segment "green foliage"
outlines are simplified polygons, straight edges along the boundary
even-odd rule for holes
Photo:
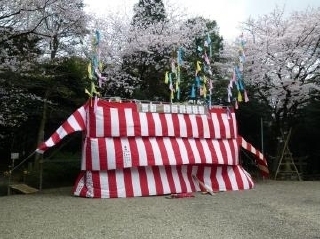
[[[157,22],[162,22],[166,20],[166,13],[164,5],[162,1],[163,0],[139,0],[139,4],[138,2],[134,7],[134,14],[133,18],[132,25],[138,25],[144,27],[148,27],[146,26],[151,25]]]

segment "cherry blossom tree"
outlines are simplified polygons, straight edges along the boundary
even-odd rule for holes
[[[144,4],[136,4],[134,9],[136,14],[132,17],[129,15],[110,14],[96,20],[92,25],[95,29],[99,29],[101,33],[100,58],[104,64],[103,74],[107,79],[103,87],[103,94],[111,95],[116,93],[126,97],[136,97],[140,95],[141,98],[154,99],[169,100],[169,86],[164,84],[165,72],[170,70],[170,61],[176,54],[177,48],[183,48],[185,55],[191,55],[196,48],[194,39],[206,37],[208,33],[218,35],[218,29],[216,25],[211,25],[208,29],[209,21],[200,17],[188,22],[188,17],[173,5],[167,4],[164,11],[161,1],[143,1]],[[194,75],[195,67],[195,62],[183,61],[183,68],[187,71],[189,75]],[[162,13],[154,16],[153,12]],[[145,13],[149,11],[149,16]],[[145,14],[139,14],[141,11]]]
[[[253,97],[268,105],[273,115],[274,122],[279,130],[287,131],[290,127],[294,126],[297,114],[299,110],[307,105],[309,101],[315,94],[319,94],[319,78],[320,66],[319,62],[320,50],[320,9],[309,9],[305,11],[295,12],[286,17],[283,9],[277,8],[273,12],[255,19],[248,19],[243,25],[246,42],[245,48],[246,60],[244,71],[244,77],[246,84],[254,88]]]

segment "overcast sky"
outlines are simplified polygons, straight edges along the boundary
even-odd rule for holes
[[[162,0],[165,4],[168,2],[177,6],[183,10],[191,16],[200,15],[209,19],[216,20],[220,29],[220,34],[226,39],[232,39],[240,34],[239,26],[239,22],[246,20],[250,16],[254,18],[258,16],[270,13],[277,5],[282,8],[285,7],[285,12],[289,13],[293,11],[297,11],[304,10],[309,7],[320,7],[320,0]],[[91,10],[101,13],[111,11],[123,13],[132,14],[133,5],[139,2],[139,0],[85,0],[85,4],[89,6]]]

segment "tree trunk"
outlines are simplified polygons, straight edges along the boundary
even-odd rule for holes
[[[43,105],[42,117],[41,119],[39,128],[38,133],[37,142],[37,146],[41,144],[44,140],[44,134],[45,126],[47,119],[47,115],[48,105],[47,101],[49,94],[49,89],[47,89],[45,95]],[[43,157],[43,155],[41,154],[36,154],[35,156],[34,167],[36,170],[39,169],[39,165],[40,161]]]

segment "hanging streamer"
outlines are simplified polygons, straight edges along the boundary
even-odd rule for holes
[[[248,103],[249,99],[245,87],[243,70],[244,72],[245,55],[244,51],[245,43],[246,43],[243,37],[243,33],[237,38],[235,43],[238,50],[237,62],[235,64],[232,77],[229,82],[227,93],[228,98],[228,102],[233,102],[234,100],[234,106],[237,110],[239,106],[240,105],[237,104],[243,101]],[[233,84],[236,88],[237,92],[236,96],[233,96],[232,92],[233,86]]]
[[[102,83],[106,81],[106,78],[102,76],[102,72],[103,68],[102,64],[100,60],[100,44],[101,38],[100,31],[96,30],[91,42],[92,43],[91,58],[89,63],[88,64],[88,70],[87,68],[88,73],[88,77],[90,81],[90,90],[86,89],[85,88],[85,92],[90,98],[100,96],[100,94],[97,89],[97,86],[101,87]]]

